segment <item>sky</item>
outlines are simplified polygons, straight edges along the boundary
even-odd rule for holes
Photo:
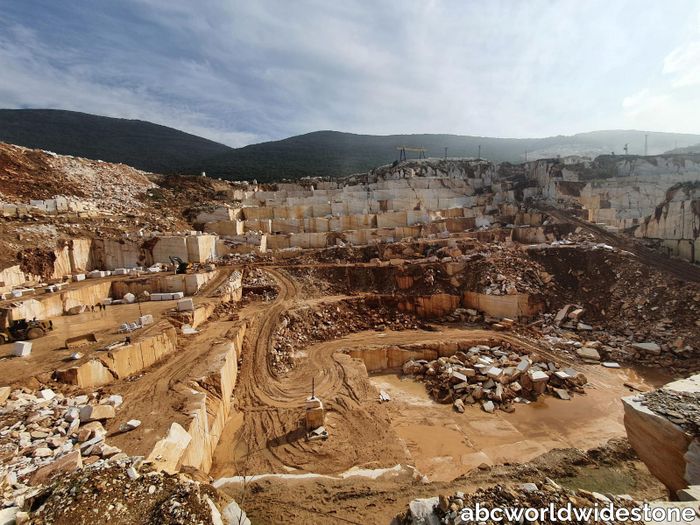
[[[0,107],[65,109],[116,117],[147,120],[193,133],[234,147],[324,129],[370,134],[445,133],[507,137],[539,137],[604,129],[624,129],[700,133],[700,0],[354,0],[197,0],[0,0]]]

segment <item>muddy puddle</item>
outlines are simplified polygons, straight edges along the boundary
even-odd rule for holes
[[[386,391],[392,398],[386,405],[391,416],[391,424],[412,455],[415,466],[432,481],[449,481],[484,463],[489,465],[507,462],[525,462],[554,448],[571,447],[586,449],[600,445],[611,438],[624,436],[623,407],[620,398],[635,393],[623,385],[629,383],[651,388],[669,379],[646,370],[608,369],[597,366],[580,366],[579,369],[587,375],[589,382],[585,395],[578,395],[568,402],[549,396],[541,396],[536,403],[515,405],[515,413],[498,412],[489,415],[476,406],[469,406],[463,415],[455,412],[450,405],[437,404],[430,399],[423,384],[394,374],[373,375],[370,380],[376,388]]]

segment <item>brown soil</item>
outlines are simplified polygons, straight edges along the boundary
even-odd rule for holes
[[[665,489],[635,457],[625,440],[615,440],[604,446],[584,453],[577,449],[559,449],[548,452],[527,463],[507,463],[483,469],[475,469],[464,476],[449,482],[425,483],[408,472],[397,475],[387,475],[375,480],[357,477],[342,480],[338,479],[317,478],[309,480],[295,480],[269,478],[240,485],[227,485],[221,490],[240,502],[254,523],[280,523],[330,524],[341,523],[364,524],[385,524],[404,511],[411,500],[461,491],[466,492],[498,483],[513,483],[539,481],[548,476],[564,486],[589,487],[603,487],[612,493],[627,494],[639,499],[653,499],[665,497]]]

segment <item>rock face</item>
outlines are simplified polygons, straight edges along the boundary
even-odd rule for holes
[[[619,157],[603,155],[592,161],[569,163],[564,159],[542,159],[529,164],[529,179],[537,182],[539,192],[545,197],[554,201],[563,200],[581,205],[588,214],[587,220],[621,229],[637,227],[635,237],[658,240],[669,253],[692,262],[700,261],[700,207],[698,203],[700,191],[696,181],[700,178],[700,164],[697,157],[662,156],[646,157]]]
[[[670,255],[678,256],[691,262],[700,262],[700,187],[695,182],[674,186],[667,192],[665,201],[659,203],[654,213],[643,221],[635,232],[635,237],[661,240]]]
[[[180,462],[192,438],[190,434],[178,423],[172,423],[169,431],[166,437],[162,439],[156,444],[148,458],[148,460],[153,462],[159,469],[169,473],[176,473]]]
[[[673,492],[700,483],[700,442],[697,433],[686,430],[679,424],[684,418],[674,410],[670,401],[667,408],[661,408],[657,401],[651,406],[645,406],[644,395],[623,398],[624,410],[624,422],[629,442],[652,473]],[[683,394],[695,394],[700,392],[700,373],[688,379],[673,382],[664,386],[661,391],[661,398],[668,394],[672,398],[674,393]]]

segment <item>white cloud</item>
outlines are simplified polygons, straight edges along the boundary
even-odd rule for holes
[[[663,58],[659,77],[651,79],[647,86],[632,94],[623,98],[622,105],[624,118],[629,126],[662,131],[672,131],[694,133],[700,131],[698,124],[700,120],[700,8],[697,12],[698,24],[690,29],[681,44],[677,46]]]
[[[664,61],[663,73],[672,77],[671,86],[678,87],[700,85],[700,39],[686,44],[677,48],[668,55]]]
[[[0,105],[14,107],[56,107],[154,121],[236,146],[323,128],[362,133],[452,133],[506,136],[540,136],[626,126],[672,130],[698,126],[675,108],[694,99],[698,79],[697,33],[681,39],[679,29],[697,7],[697,0],[678,0],[670,4],[653,2],[639,10],[636,0],[572,2],[553,2],[549,0],[449,2],[407,0],[327,2],[323,0],[271,0],[192,3],[188,0],[136,0],[101,4],[76,12],[70,3],[50,2],[32,10],[30,0],[6,8],[0,23]]]

